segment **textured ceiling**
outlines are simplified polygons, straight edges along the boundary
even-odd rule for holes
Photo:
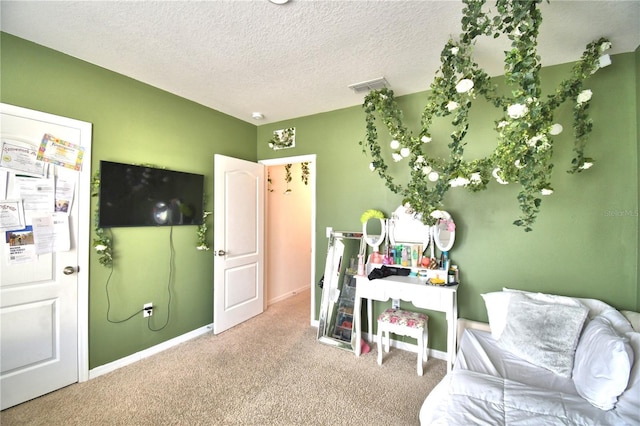
[[[313,114],[361,104],[364,96],[347,88],[351,84],[384,76],[397,95],[427,90],[439,65],[440,52],[448,38],[460,35],[461,1],[356,1],[292,0],[281,7],[266,0],[188,1],[14,1],[1,0],[1,30],[133,78],[246,121],[261,124]],[[586,44],[602,36],[607,37],[614,43],[611,53],[632,52],[640,45],[640,0],[568,1],[552,0],[541,4],[543,20],[540,32],[538,51],[545,66],[579,60]],[[503,51],[509,46],[505,40],[480,39],[475,47],[476,61],[494,76],[502,73]],[[250,115],[256,111],[264,113],[264,121],[254,121]]]

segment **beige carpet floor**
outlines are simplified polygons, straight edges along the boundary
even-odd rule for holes
[[[6,410],[0,413],[1,426],[20,425],[417,425],[419,410],[423,400],[445,374],[446,362],[429,358],[423,377],[416,376],[416,354],[392,348],[381,367],[377,365],[375,344],[370,353],[357,358],[350,352],[319,343],[316,339],[317,328],[309,326],[309,291],[270,306],[266,312],[219,335],[207,334],[125,367],[83,383],[78,383]]]

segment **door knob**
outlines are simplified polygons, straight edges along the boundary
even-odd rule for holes
[[[223,250],[218,250],[218,251],[214,253],[217,256],[222,256],[226,255],[226,252]]]
[[[70,275],[76,272],[76,268],[72,266],[67,266],[63,269],[63,273],[66,275]]]

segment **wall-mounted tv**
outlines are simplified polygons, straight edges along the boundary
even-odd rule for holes
[[[204,175],[161,169],[152,167],[100,161],[99,217],[99,227],[117,227],[167,226],[180,225],[202,225],[204,179]]]

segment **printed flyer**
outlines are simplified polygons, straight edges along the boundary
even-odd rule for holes
[[[35,248],[33,231],[31,226],[24,227],[26,228],[6,232],[6,238],[5,242],[9,245],[9,263],[12,264],[32,262],[37,261],[37,256]]]
[[[37,159],[77,171],[81,171],[84,153],[84,147],[59,139],[49,134],[44,134],[37,156]]]

